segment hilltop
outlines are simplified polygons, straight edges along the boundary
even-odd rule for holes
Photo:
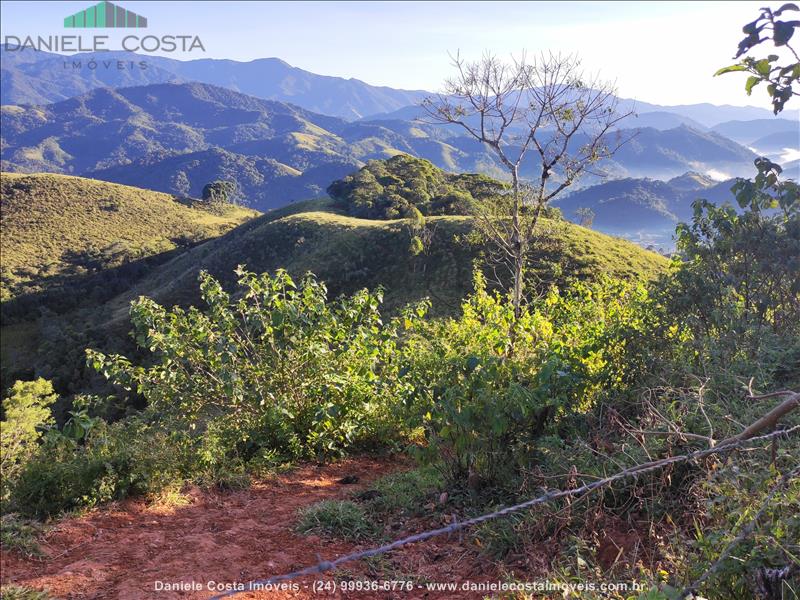
[[[285,268],[295,277],[311,271],[326,283],[332,296],[361,289],[384,287],[386,307],[393,309],[427,296],[432,299],[436,314],[457,312],[461,299],[471,290],[473,261],[482,249],[467,242],[464,238],[471,228],[471,216],[436,216],[427,218],[427,226],[433,233],[431,243],[421,255],[415,257],[409,250],[410,235],[405,219],[376,220],[353,217],[341,213],[330,199],[298,204],[258,217],[220,237],[185,252],[155,269],[130,289],[109,303],[115,319],[124,318],[130,300],[141,295],[149,296],[164,304],[192,304],[197,298],[196,278],[200,270],[206,270],[227,284],[235,282],[234,270],[240,263],[256,273]],[[626,278],[651,279],[664,270],[667,260],[628,241],[610,237],[558,219],[542,219],[541,238],[534,251],[533,268],[539,281],[560,283],[569,278],[594,279],[604,274]]]

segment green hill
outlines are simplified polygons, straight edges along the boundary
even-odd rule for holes
[[[193,303],[197,298],[197,276],[200,270],[207,270],[224,282],[233,284],[235,267],[241,263],[256,272],[285,268],[295,276],[311,271],[326,283],[332,296],[362,288],[384,286],[386,306],[391,309],[427,296],[431,297],[435,313],[449,313],[458,309],[461,300],[471,288],[473,263],[482,249],[465,240],[471,228],[471,218],[466,216],[436,216],[427,218],[427,226],[433,233],[430,244],[422,254],[415,256],[410,251],[410,234],[405,220],[368,220],[342,214],[332,201],[317,200],[293,205],[257,218],[216,239],[185,252],[154,270],[109,305],[111,319],[125,318],[129,301],[143,294],[168,305]],[[605,274],[629,278],[652,278],[664,269],[667,261],[662,257],[624,240],[607,236],[561,220],[543,219],[533,262],[536,280],[560,282],[570,277],[592,278]]]
[[[78,278],[172,251],[221,234],[259,213],[236,206],[213,207],[201,202],[181,201],[168,194],[83,178],[51,174],[28,175],[4,173],[0,177],[0,205],[2,209],[2,300],[7,301],[20,296],[39,293]]]

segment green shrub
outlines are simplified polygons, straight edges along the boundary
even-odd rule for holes
[[[82,444],[60,433],[51,434],[25,466],[12,490],[10,501],[15,510],[27,516],[41,518],[52,517],[64,511],[91,506],[124,498],[132,494],[154,494],[182,480],[189,471],[186,458],[180,454],[181,443],[172,445],[176,438],[138,419],[133,418],[110,425],[102,421],[94,427]]]
[[[393,378],[393,360],[397,337],[395,324],[383,324],[379,313],[381,293],[358,292],[351,297],[328,301],[326,287],[310,275],[297,285],[285,271],[259,276],[239,269],[240,293],[234,299],[208,274],[201,275],[201,292],[208,309],[167,310],[145,297],[134,303],[131,314],[137,342],[153,353],[154,365],[147,368],[135,366],[123,357],[89,351],[90,363],[115,383],[143,394],[151,413],[193,442],[200,465],[214,468],[218,463],[245,462],[264,450],[274,449],[290,456],[333,455],[357,445],[384,444],[397,438],[402,428],[392,409],[393,396],[386,392]]]
[[[320,533],[331,536],[345,539],[356,540],[369,537],[375,534],[375,526],[369,522],[363,509],[353,501],[337,501],[329,500],[314,504],[301,511],[297,527],[298,531],[305,533]]]
[[[43,429],[53,425],[54,421],[49,407],[58,399],[50,382],[40,378],[30,382],[16,381],[11,389],[11,395],[2,401],[3,419],[0,423],[0,502],[6,499],[10,489],[22,470],[36,451]]]
[[[510,480],[534,459],[537,441],[542,435],[567,426],[571,416],[588,412],[603,394],[633,378],[642,365],[632,353],[630,340],[642,335],[646,324],[635,315],[648,296],[642,287],[608,280],[593,284],[577,284],[563,294],[555,289],[515,318],[513,306],[504,297],[487,292],[481,275],[476,275],[476,292],[464,302],[462,317],[436,322],[419,321],[410,325],[408,339],[403,347],[404,365],[401,376],[411,421],[424,427],[427,442],[417,453],[425,462],[443,464],[450,481],[469,481],[472,487]]]

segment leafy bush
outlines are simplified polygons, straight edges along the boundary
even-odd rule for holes
[[[393,375],[392,358],[396,343],[396,327],[382,324],[379,309],[381,293],[359,292],[350,297],[328,302],[325,286],[309,275],[298,286],[285,271],[257,276],[240,268],[238,272],[241,291],[235,300],[208,274],[201,275],[201,291],[208,310],[174,308],[168,311],[145,297],[134,303],[131,314],[137,342],[155,355],[153,367],[136,367],[123,357],[89,352],[90,363],[114,382],[143,394],[152,413],[186,435],[196,448],[200,464],[207,466],[248,460],[264,449],[275,449],[292,456],[339,453],[354,445],[381,444],[396,438],[401,426],[391,410],[392,395],[384,392]]]
[[[754,180],[738,179],[732,189],[739,205],[738,210],[728,204],[717,206],[704,200],[695,201],[693,221],[678,227],[678,255],[671,275],[664,279],[659,296],[667,314],[688,333],[686,346],[676,362],[677,368],[720,376],[753,378],[756,387],[767,387],[773,381],[790,386],[800,383],[800,277],[800,188],[795,181],[780,181],[781,167],[763,158],[755,160],[758,172]]]
[[[476,274],[476,291],[464,304],[462,317],[438,322],[409,322],[410,336],[403,347],[404,365],[401,374],[412,422],[423,424],[427,442],[417,453],[428,462],[443,461],[449,480],[468,480],[473,488],[485,483],[511,480],[517,471],[535,460],[537,438],[567,423],[567,417],[588,411],[603,393],[631,378],[641,362],[631,353],[628,338],[639,335],[645,324],[635,315],[648,296],[643,287],[607,280],[597,284],[577,284],[564,294],[554,289],[539,302],[524,309],[517,319],[512,304],[498,294],[488,293],[482,275]]]
[[[43,429],[54,424],[49,406],[54,403],[57,397],[50,382],[40,378],[30,382],[16,381],[12,387],[10,396],[2,401],[3,419],[0,423],[0,471],[2,475],[0,485],[0,502],[6,499],[10,488],[27,462],[36,451]]]
[[[100,420],[81,443],[54,430],[27,463],[15,483],[10,498],[11,507],[23,515],[40,518],[50,517],[71,509],[86,507],[124,498],[132,494],[151,494],[167,488],[187,475],[189,461],[180,451],[181,445],[176,434],[169,434],[141,419],[133,418],[109,425]]]
[[[391,219],[411,216],[414,208],[424,215],[469,214],[470,207],[474,202],[484,200],[496,194],[505,185],[484,175],[472,174],[449,174],[426,160],[401,154],[384,161],[372,160],[359,171],[333,183],[327,189],[329,195],[347,210],[350,215],[364,218]]]

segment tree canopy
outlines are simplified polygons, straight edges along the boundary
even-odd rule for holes
[[[407,155],[398,155],[386,160],[372,160],[358,171],[332,183],[327,189],[329,195],[352,216],[376,219],[392,219],[409,217],[415,208],[423,215],[469,214],[471,205],[490,198],[506,185],[487,176],[476,174],[450,174],[438,168],[428,161]]]

